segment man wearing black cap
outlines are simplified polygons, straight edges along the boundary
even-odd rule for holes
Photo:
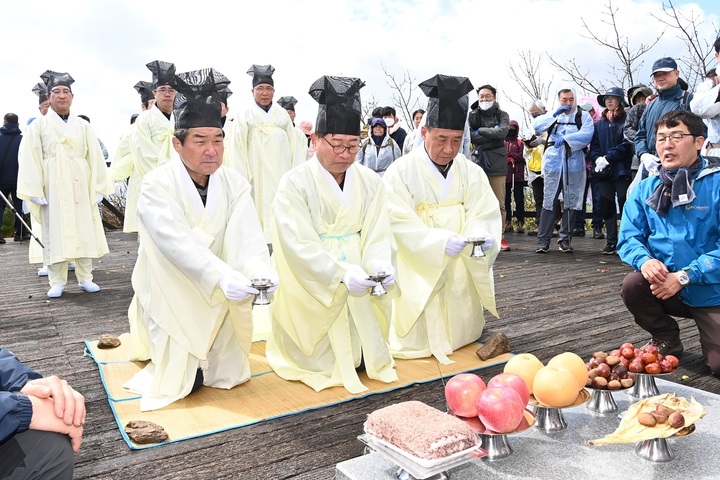
[[[263,227],[268,245],[270,240],[271,206],[281,175],[305,161],[307,148],[304,142],[300,142],[292,122],[285,109],[273,104],[274,91],[274,81],[272,77],[275,69],[270,65],[252,65],[247,72],[252,78],[252,93],[254,102],[245,109],[237,114],[227,129],[224,164],[239,171],[252,185],[254,199],[260,221]]]
[[[30,124],[24,136],[18,175],[18,196],[32,203],[31,209],[42,224],[45,263],[48,267],[49,282],[51,287],[47,295],[52,298],[61,296],[67,282],[68,259],[76,259],[76,274],[80,289],[87,292],[97,292],[101,288],[92,281],[92,258],[99,258],[109,251],[97,205],[105,195],[113,191],[107,175],[107,170],[98,141],[89,123],[69,113],[73,98],[71,86],[74,81],[70,74],[47,71],[41,75],[48,88],[51,107],[47,115]]]
[[[124,179],[130,178],[127,193],[123,231],[128,233],[137,231],[136,212],[142,178],[149,172],[168,161],[171,155],[171,141],[173,133],[173,104],[176,94],[174,86],[175,67],[172,63],[156,60],[145,65],[153,73],[152,90],[154,105],[141,113],[131,129],[129,144],[120,144],[111,164],[110,171],[111,180],[115,182],[115,193],[120,194],[124,188]],[[136,84],[135,88],[142,96],[147,95],[144,84],[140,90]]]
[[[658,97],[649,104],[643,113],[638,125],[638,129],[635,139],[635,151],[645,170],[652,175],[656,175],[660,165],[660,161],[657,155],[655,140],[655,123],[667,112],[679,109],[688,110],[692,95],[687,90],[687,83],[680,78],[680,74],[675,60],[669,57],[663,57],[654,62],[652,69],[653,82],[658,93]]]
[[[41,81],[33,87],[32,91],[38,96],[39,102],[38,108],[42,116],[46,115],[50,106],[49,97],[47,91],[47,87]]]
[[[236,171],[222,167],[224,149],[219,92],[227,83],[227,79],[210,68],[179,74],[177,80],[178,100],[174,114],[173,148],[177,155],[145,176],[137,208],[138,235],[141,246],[132,278],[135,295],[128,312],[131,337],[131,356],[133,360],[151,360],[148,365],[124,386],[142,395],[141,407],[143,411],[161,408],[204,386],[229,389],[250,379],[249,354],[252,337],[252,296],[259,291],[251,286],[251,279],[270,278],[277,285],[278,279],[271,266],[268,252],[250,195],[250,186]]]
[[[424,143],[396,161],[388,168],[383,179],[389,193],[390,222],[397,245],[398,274],[405,294],[395,300],[390,329],[390,348],[393,356],[400,358],[417,358],[433,356],[444,365],[452,361],[447,357],[455,350],[476,340],[481,336],[485,323],[483,308],[496,315],[492,266],[498,253],[502,222],[499,205],[484,171],[460,153],[469,103],[467,94],[474,88],[467,78],[442,75],[437,75],[419,84],[429,98],[421,133]],[[484,238],[485,258],[470,258],[469,238]]]
[[[153,90],[153,86],[152,82],[143,81],[141,80],[136,83],[134,87],[137,92],[141,97],[141,112],[150,109],[154,105],[155,101]]]
[[[307,158],[307,138],[304,132],[296,125],[295,120],[296,116],[295,107],[298,101],[292,96],[282,96],[277,102],[280,106],[286,110],[293,124],[295,133],[297,136],[297,140],[302,147],[305,151],[304,158]]]
[[[316,155],[282,177],[272,209],[272,236],[275,264],[282,279],[272,311],[272,333],[266,344],[267,361],[280,377],[303,382],[317,391],[334,386],[343,386],[353,394],[368,390],[359,378],[356,369],[364,368],[368,377],[388,383],[398,379],[384,333],[389,320],[391,305],[388,297],[395,294],[392,258],[392,236],[388,220],[385,190],[379,175],[354,161],[360,147],[361,105],[359,90],[365,83],[357,78],[323,76],[314,82],[308,93],[320,104],[312,140],[316,147]],[[376,284],[367,274],[383,271],[387,276],[381,282],[390,294],[382,296],[371,296],[371,290]]]

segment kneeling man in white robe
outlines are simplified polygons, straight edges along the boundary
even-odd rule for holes
[[[277,276],[270,265],[269,254],[251,197],[249,184],[235,171],[221,166],[223,157],[223,136],[217,90],[221,88],[207,69],[178,75],[176,88],[185,101],[176,107],[173,145],[178,156],[144,176],[137,212],[140,245],[132,282],[135,293],[129,312],[133,360],[150,360],[149,364],[124,386],[142,395],[141,406],[142,411],[162,408],[204,386],[229,389],[248,380],[250,376],[249,358],[252,334],[252,298],[258,291],[251,286],[251,278],[272,278],[277,285]]]
[[[368,168],[354,163],[360,140],[360,89],[365,83],[356,78],[324,76],[314,82],[309,92],[320,104],[313,140],[317,155],[283,176],[273,205],[272,239],[275,264],[283,280],[272,308],[272,331],[266,345],[267,361],[281,378],[302,381],[317,391],[334,386],[343,386],[353,394],[367,390],[355,371],[363,366],[368,377],[388,383],[398,379],[386,342],[391,304],[388,297],[394,294],[393,242],[387,215],[385,190],[380,177]],[[390,293],[384,296],[371,296],[371,288],[377,284],[367,278],[375,271],[388,274],[383,283]]]
[[[468,99],[467,94],[473,88],[467,78],[437,75],[419,85],[428,97],[426,123],[421,130],[424,144],[397,160],[387,170],[383,179],[388,191],[391,226],[398,246],[397,264],[404,294],[394,301],[390,335],[390,349],[395,358],[419,358],[433,356],[443,364],[451,363],[448,354],[480,338],[485,324],[484,308],[496,316],[492,266],[499,250],[495,241],[501,238],[501,218],[498,204],[483,170],[460,153],[467,114]],[[483,238],[486,257],[472,257],[468,239]]]

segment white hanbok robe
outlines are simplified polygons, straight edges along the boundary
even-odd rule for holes
[[[275,104],[266,112],[254,103],[236,116],[226,127],[224,165],[238,170],[251,184],[253,197],[260,221],[264,231],[267,243],[270,243],[271,206],[281,177],[292,168],[304,162],[306,158],[307,144],[298,141],[299,137],[286,110]]]
[[[343,191],[315,156],[305,163],[286,174],[281,181],[273,207],[273,258],[281,280],[272,309],[272,333],[266,344],[266,354],[269,364],[280,377],[290,380],[300,380],[317,391],[330,387],[342,385],[353,394],[367,390],[360,380],[355,369],[363,358],[368,377],[389,383],[398,379],[386,342],[391,304],[389,297],[397,293],[397,286],[389,287],[387,296],[374,297],[368,292],[352,295],[341,281],[349,264],[359,265],[370,274],[379,266],[392,264],[393,242],[387,215],[385,190],[378,175],[365,167],[355,164],[346,171]]]
[[[110,166],[110,176],[113,181],[122,181],[129,177],[129,182],[127,191],[123,232],[137,232],[136,212],[143,176],[168,161],[174,153],[172,146],[172,139],[174,132],[174,117],[171,113],[170,120],[155,106],[140,114],[131,128],[130,134],[121,141]]]
[[[237,270],[249,278],[266,278],[272,270],[267,249],[250,195],[250,186],[234,171],[221,167],[209,177],[207,201],[205,207],[182,161],[177,156],[145,176],[138,205],[138,232],[140,245],[132,279],[135,294],[128,312],[130,324],[132,360],[152,360],[124,386],[142,395],[141,410],[150,410],[163,407],[187,395],[193,386],[198,366],[203,369],[205,386],[228,389],[250,379],[249,355],[252,335],[252,297],[240,302],[228,301],[217,283],[224,275]]]
[[[394,301],[389,342],[392,354],[397,358],[421,358],[433,355],[442,363],[451,363],[447,356],[455,350],[476,340],[481,336],[485,323],[484,308],[497,317],[492,266],[498,253],[501,236],[501,218],[498,204],[483,170],[460,153],[456,156],[445,179],[433,164],[423,146],[418,146],[388,167],[383,180],[387,188],[391,227],[397,243],[397,274],[404,293]],[[456,233],[465,238],[491,235],[496,244],[481,258],[470,258],[471,246],[466,247],[458,256],[450,257],[445,252],[447,240]]]
[[[107,174],[107,169],[99,143],[89,123],[78,117],[70,115],[66,123],[51,108],[47,114],[30,124],[23,137],[17,188],[18,197],[28,201],[32,197],[42,197],[48,201],[48,205],[40,206],[28,202],[32,215],[41,222],[44,264],[49,265],[70,259],[83,258],[98,258],[109,252],[97,204],[97,195],[110,194],[113,190]]]

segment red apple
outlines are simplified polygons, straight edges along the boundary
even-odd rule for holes
[[[529,353],[521,353],[511,358],[506,364],[503,370],[506,373],[512,373],[518,375],[524,379],[530,393],[532,394],[532,389],[534,378],[538,370],[544,366],[542,362],[534,355]]]
[[[481,392],[486,389],[486,384],[479,376],[471,373],[465,373],[453,376],[446,384],[445,389],[445,395],[448,406],[455,415],[463,417],[473,417],[477,416],[476,402]]]
[[[513,388],[501,387],[488,387],[479,396],[476,403],[476,408],[480,419],[487,428],[498,433],[509,433],[514,431],[523,419],[526,404],[517,392]]]
[[[530,394],[529,390],[523,378],[518,375],[510,373],[501,373],[490,379],[487,385],[488,388],[492,387],[503,388],[513,388],[520,396],[525,405],[528,403]]]

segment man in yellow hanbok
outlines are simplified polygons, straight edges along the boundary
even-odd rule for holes
[[[142,112],[137,118],[125,140],[120,143],[110,166],[110,177],[115,183],[115,194],[120,195],[124,186],[123,181],[129,177],[126,199],[123,229],[126,233],[137,232],[136,212],[143,176],[168,161],[171,156],[174,118],[172,116],[176,92],[172,85],[175,74],[175,64],[157,60],[146,65],[153,75],[152,87],[155,101],[153,106]]]
[[[323,76],[312,84],[309,94],[320,103],[313,141],[317,149],[315,156],[289,172],[282,178],[273,207],[272,235],[275,264],[282,281],[272,308],[272,329],[266,345],[267,361],[281,378],[302,381],[317,391],[334,386],[343,386],[353,394],[367,390],[360,380],[356,369],[364,368],[368,377],[388,383],[398,379],[386,342],[390,308],[389,296],[394,294],[393,242],[387,215],[386,194],[380,178],[375,172],[354,163],[360,140],[361,106],[359,90],[365,84],[357,78]],[[382,282],[391,294],[384,296],[371,296],[371,289],[377,283],[368,279],[368,272],[383,272],[389,276]]]
[[[484,171],[460,153],[468,105],[467,94],[473,87],[467,78],[437,75],[419,85],[428,98],[426,123],[421,130],[424,148],[416,148],[393,163],[387,170],[383,179],[388,191],[391,226],[398,246],[397,264],[404,294],[394,301],[390,335],[390,349],[395,358],[419,358],[433,356],[443,364],[451,363],[448,357],[455,350],[476,340],[481,336],[485,322],[483,308],[496,315],[492,266],[499,250],[495,241],[501,238],[501,218],[498,204]],[[483,238],[486,257],[472,258],[468,239]]]
[[[89,123],[69,113],[73,98],[71,87],[74,80],[69,74],[47,71],[41,75],[49,92],[50,108],[47,114],[30,124],[23,138],[19,168],[17,193],[19,198],[31,201],[33,216],[41,222],[44,264],[47,265],[50,288],[47,295],[52,298],[61,297],[67,282],[68,259],[75,259],[77,279],[81,290],[92,293],[101,290],[92,280],[92,259],[101,257],[109,251],[97,205],[105,195],[112,191],[100,145]]]
[[[305,161],[307,145],[298,141],[298,136],[289,115],[285,109],[273,103],[274,91],[274,82],[272,76],[274,69],[271,65],[254,65],[246,72],[253,77],[252,84],[253,103],[238,113],[226,128],[226,150],[224,164],[237,170],[250,182],[257,211],[268,245],[270,241],[271,207],[281,177],[286,172]]]
[[[270,278],[277,282],[250,194],[250,185],[235,171],[221,166],[224,151],[220,107],[214,77],[206,69],[178,74],[177,89],[184,96],[175,111],[174,149],[178,155],[145,176],[137,209],[140,248],[132,279],[135,294],[129,309],[132,360],[150,360],[147,366],[130,380],[124,387],[142,395],[141,410],[160,409],[204,386],[229,389],[250,379],[249,358],[252,334],[252,296],[259,291],[252,287],[251,279]]]

